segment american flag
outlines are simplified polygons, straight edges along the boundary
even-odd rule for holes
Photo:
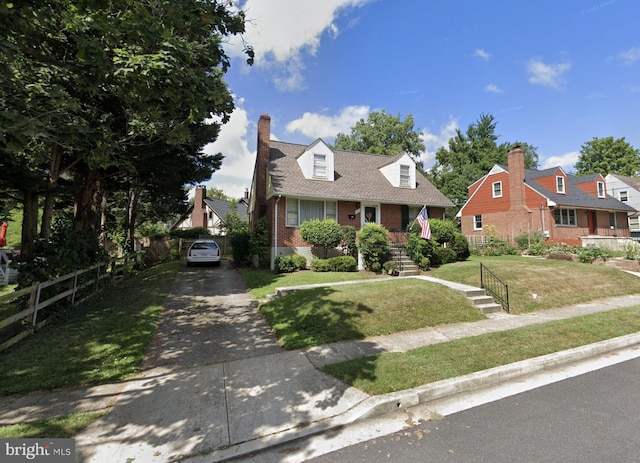
[[[421,226],[421,230],[420,237],[429,240],[431,237],[431,232],[428,217],[426,205],[424,205],[417,217],[417,220]]]

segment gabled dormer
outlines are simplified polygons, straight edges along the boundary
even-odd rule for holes
[[[391,162],[378,169],[394,187],[416,189],[416,165],[412,158],[408,154],[404,153],[404,154],[399,155]]]
[[[307,148],[297,159],[298,164],[305,178],[308,179],[334,181],[334,153],[324,141],[319,139],[307,147]]]

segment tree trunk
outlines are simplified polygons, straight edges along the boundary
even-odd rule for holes
[[[59,178],[59,172],[62,154],[62,149],[57,145],[55,145],[52,150],[50,165],[48,176],[48,186],[46,192],[43,211],[40,234],[40,238],[48,240],[50,236],[51,225],[53,216],[53,212],[55,200],[55,191],[57,187],[57,183]]]
[[[24,262],[29,262],[33,260],[35,256],[34,242],[37,236],[38,212],[38,195],[37,191],[29,190],[23,192],[23,219],[21,237],[21,250],[20,248],[21,260]]]
[[[97,231],[100,225],[101,215],[100,211],[101,207],[103,192],[102,177],[104,173],[86,168],[77,170],[77,179],[79,182],[75,197],[74,211],[73,230],[77,232]]]
[[[125,242],[129,252],[133,251],[135,248],[135,226],[137,218],[138,207],[140,195],[140,188],[137,186],[133,186],[129,188],[127,208],[126,225],[125,223],[126,231],[126,238]]]

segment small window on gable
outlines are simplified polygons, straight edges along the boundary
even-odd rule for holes
[[[494,182],[492,185],[492,192],[493,198],[498,198],[502,197],[502,183],[503,182],[499,181],[498,182]]]
[[[326,178],[327,176],[326,165],[327,167],[326,159],[326,155],[322,154],[314,154],[313,177]]]
[[[623,202],[627,202],[628,200],[628,192],[625,190],[618,192],[618,197],[619,201]]]
[[[605,187],[604,182],[597,182],[598,197],[600,198],[604,198],[605,196]]]
[[[406,165],[400,165],[400,187],[409,187],[411,186],[410,181],[410,166]]]
[[[565,192],[565,181],[564,177],[560,176],[558,176],[556,177],[557,189],[557,193],[562,194],[566,193]]]
[[[482,215],[474,215],[474,230],[482,230]]]

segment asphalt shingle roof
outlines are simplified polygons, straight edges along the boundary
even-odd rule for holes
[[[331,181],[305,178],[297,162],[297,158],[308,149],[307,145],[289,143],[270,140],[269,170],[274,194],[343,200],[380,202],[387,203],[451,207],[455,205],[420,173],[416,171],[416,189],[393,187],[379,169],[398,159],[401,155],[391,158],[387,156],[339,150],[333,150],[335,179]]]

